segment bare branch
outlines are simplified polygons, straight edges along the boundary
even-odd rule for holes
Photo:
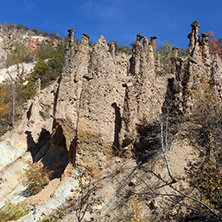
[[[154,172],[149,170],[143,166],[142,166],[145,172],[150,172],[158,178],[167,185],[180,194],[187,198],[199,203],[205,207],[210,211],[219,219],[220,219],[221,222],[222,220],[222,219],[213,209],[203,202],[202,201],[188,195],[180,191],[173,186],[171,185],[173,184],[169,183],[166,181],[161,177]]]
[[[169,162],[166,154],[166,149],[168,145],[167,139],[167,135],[168,121],[168,116],[167,119],[166,129],[165,142],[165,148],[164,145],[164,141],[163,128],[163,124],[162,113],[160,113],[161,127],[161,145],[164,156],[166,163],[167,168],[169,175],[172,180],[172,182],[176,182],[177,181],[175,177],[173,176],[169,166]]]

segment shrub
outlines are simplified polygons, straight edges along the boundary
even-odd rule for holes
[[[53,171],[48,171],[47,169],[43,168],[41,163],[36,162],[36,163],[29,162],[27,169],[25,169],[26,180],[24,182],[25,185],[27,185],[31,195],[37,194],[39,192],[49,183],[51,175],[52,175]]]
[[[40,31],[38,29],[34,28],[31,30],[37,35],[41,34],[40,33]]]
[[[19,202],[21,203],[11,204],[10,204],[4,207],[0,210],[0,221],[3,222],[11,220],[17,220],[22,217],[26,215],[29,211],[30,209],[28,204],[23,202]]]
[[[134,195],[133,198],[133,202],[130,207],[130,209],[124,212],[123,213],[124,218],[128,221],[133,222],[144,222],[148,220],[142,215],[142,211],[140,207],[139,206],[138,196]]]

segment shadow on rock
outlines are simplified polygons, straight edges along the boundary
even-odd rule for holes
[[[65,169],[69,162],[68,153],[67,149],[63,146],[59,146],[51,145],[50,141],[51,137],[51,136],[50,132],[43,128],[41,131],[40,135],[37,142],[34,141],[32,134],[30,131],[26,131],[27,139],[28,151],[30,151],[32,156],[33,162],[37,162],[41,160],[41,161],[46,169],[51,171],[52,170],[53,170],[52,179],[61,177]]]
[[[121,116],[120,109],[115,102],[110,105],[114,108],[115,112],[115,124],[114,141],[112,147],[113,148],[113,152],[117,155],[119,152],[120,145],[119,140],[119,135],[121,130],[122,124],[122,120]]]

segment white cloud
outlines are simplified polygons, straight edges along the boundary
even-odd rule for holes
[[[101,1],[92,0],[88,0],[81,6],[82,10],[86,17],[94,18],[98,18],[104,21],[110,20],[114,20],[118,18],[119,17],[119,13],[118,4],[114,4],[116,3],[113,1],[109,1],[105,0]]]

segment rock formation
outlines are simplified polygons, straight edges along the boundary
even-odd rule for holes
[[[123,147],[133,144],[136,138],[138,125],[145,122],[151,124],[159,120],[159,113],[166,110],[175,112],[182,115],[191,112],[194,104],[191,92],[194,89],[199,89],[201,79],[205,76],[212,79],[217,87],[218,93],[221,93],[221,60],[216,54],[211,55],[209,51],[207,34],[203,33],[200,41],[199,30],[199,23],[195,21],[192,25],[192,30],[188,37],[190,39],[189,48],[189,55],[186,57],[178,57],[178,48],[173,47],[172,67],[172,74],[163,77],[156,74],[156,46],[155,41],[156,37],[151,37],[150,43],[146,37],[139,34],[136,37],[136,43],[132,54],[116,53],[114,43],[107,44],[105,39],[102,35],[93,48],[89,50],[89,35],[83,34],[81,43],[77,50],[74,46],[74,30],[70,28],[66,49],[62,73],[55,86],[54,92],[53,110],[53,122],[52,126],[47,126],[47,130],[52,133],[50,141],[51,147],[56,150],[59,147],[69,154],[69,159],[74,165],[76,162],[76,154],[82,160],[85,152],[93,158],[95,151],[100,150],[106,152],[111,152],[120,153]],[[33,115],[30,115],[28,122],[32,122]],[[38,140],[38,135],[34,140]]]
[[[161,109],[161,105],[163,101],[164,95],[164,83],[162,86],[158,85],[160,80],[158,78],[155,73],[154,66],[154,62],[155,60],[153,52],[153,47],[151,43],[149,44],[147,39],[145,36],[142,45],[141,40],[141,36],[137,34],[137,39],[134,51],[132,56],[130,60],[130,69],[128,74],[130,78],[129,82],[132,84],[126,84],[123,118],[124,128],[124,137],[130,137],[134,138],[136,133],[136,125],[144,119],[148,120],[151,122],[158,118],[159,112]],[[154,96],[158,94],[158,97]]]
[[[7,194],[10,201],[26,198],[20,195],[26,188],[19,183],[24,176],[24,167],[27,167],[27,159],[36,162],[41,161],[45,167],[54,170],[53,178],[61,176],[66,168],[65,174],[46,198],[44,204],[37,206],[38,210],[29,213],[24,221],[34,221],[36,216],[39,220],[43,212],[48,213],[53,209],[63,204],[66,198],[72,195],[77,196],[78,182],[77,178],[81,169],[101,170],[101,178],[108,178],[107,170],[118,176],[113,189],[112,177],[109,178],[109,182],[103,186],[98,199],[104,201],[94,206],[101,210],[101,217],[117,214],[123,214],[119,207],[126,199],[120,200],[116,193],[124,193],[124,198],[128,195],[126,189],[121,189],[127,182],[129,187],[137,186],[139,192],[142,179],[138,181],[137,175],[141,176],[151,189],[158,184],[159,193],[165,192],[165,185],[159,187],[159,180],[144,176],[142,169],[137,171],[132,182],[129,176],[129,168],[134,172],[137,167],[135,159],[130,159],[124,167],[123,173],[117,170],[118,162],[122,162],[119,157],[113,157],[108,170],[104,167],[109,153],[122,154],[127,149],[138,149],[142,148],[148,150],[160,149],[160,124],[159,113],[170,114],[177,118],[177,122],[190,115],[195,105],[192,90],[201,90],[201,81],[207,79],[211,79],[217,92],[221,95],[222,77],[222,66],[220,58],[215,54],[209,54],[208,35],[203,33],[199,36],[199,23],[195,21],[191,26],[189,49],[189,55],[185,57],[179,57],[178,48],[174,47],[170,74],[163,76],[157,74],[155,65],[156,61],[156,37],[151,37],[150,43],[146,37],[138,34],[136,38],[135,48],[131,54],[120,53],[116,52],[114,43],[108,44],[102,35],[92,49],[89,46],[89,35],[83,33],[82,40],[77,50],[74,46],[74,30],[70,28],[68,37],[62,73],[57,82],[41,91],[36,97],[27,104],[28,108],[20,125],[16,126],[13,131],[6,134],[0,144],[0,148],[3,153],[10,149],[7,155],[1,156],[0,173],[1,177],[0,184],[0,207],[3,206]],[[199,154],[198,149],[194,149],[187,139],[176,139],[168,151],[169,160],[173,167],[173,173],[185,174],[184,169],[188,161],[194,161]],[[161,154],[158,161],[150,165],[168,181],[168,176],[164,161]],[[162,197],[156,202],[159,206],[156,211],[159,215],[166,204],[162,206]],[[145,126],[146,136],[139,135],[138,127]],[[144,207],[151,215],[154,211],[148,208],[145,202]],[[67,167],[69,161],[78,168]],[[12,178],[8,179],[9,175],[17,174]],[[181,181],[181,185],[187,186]],[[112,203],[108,206],[110,199]],[[124,181],[120,185],[119,181]],[[50,185],[47,189],[51,189]]]
[[[118,153],[127,137],[132,137],[132,142],[136,134],[136,125],[143,119],[149,119],[151,122],[158,117],[164,98],[165,90],[166,86],[155,76],[154,63],[155,59],[153,51],[155,38],[152,38],[152,44],[148,42],[148,39],[138,34],[135,48],[131,58],[123,54],[115,55],[115,47],[112,42],[109,47],[105,39],[102,35],[93,48],[91,54],[89,54],[88,45],[89,36],[84,34],[80,45],[75,55],[73,43],[74,30],[70,29],[69,34],[64,65],[56,95],[54,113],[54,119],[51,143],[57,146],[65,146],[70,154],[70,160],[74,165],[76,152],[84,153],[86,149],[92,154],[99,149],[109,152],[113,150]],[[159,94],[158,99],[155,95]],[[140,42],[143,38],[143,44]]]
[[[198,22],[194,21],[191,26],[192,28],[191,33],[187,36],[190,40],[189,45],[189,55],[185,58],[181,58],[177,56],[177,53],[175,53],[173,58],[171,58],[172,64],[172,68],[173,78],[169,79],[168,102],[167,106],[172,108],[175,112],[176,109],[180,114],[190,113],[195,106],[193,99],[192,90],[199,90],[201,93],[201,81],[205,80],[212,80],[217,88],[217,91],[220,92],[221,86],[221,60],[217,54],[210,54],[209,50],[208,41],[208,36],[205,32],[201,34],[202,38],[200,41],[200,36],[198,32],[200,26]]]
[[[67,44],[66,52],[64,60],[64,64],[61,76],[59,80],[59,85],[55,97],[54,117],[53,130],[52,136],[51,143],[58,146],[65,146],[69,153],[70,157],[70,161],[75,162],[75,149],[76,145],[77,129],[79,114],[80,97],[82,88],[83,75],[87,72],[87,68],[89,60],[88,48],[89,36],[83,34],[83,37],[77,53],[75,55],[73,42],[74,30],[70,28]]]
[[[88,69],[86,74],[92,78],[90,79],[83,79],[83,87],[81,95],[81,100],[79,114],[79,120],[78,133],[79,143],[78,145],[79,149],[90,149],[90,146],[95,151],[101,149],[107,149],[111,150],[114,143],[115,132],[115,128],[121,127],[121,113],[124,97],[124,90],[122,86],[121,78],[125,78],[128,73],[123,73],[119,74],[116,62],[116,58],[110,50],[104,37],[102,35],[95,45],[91,54]]]

